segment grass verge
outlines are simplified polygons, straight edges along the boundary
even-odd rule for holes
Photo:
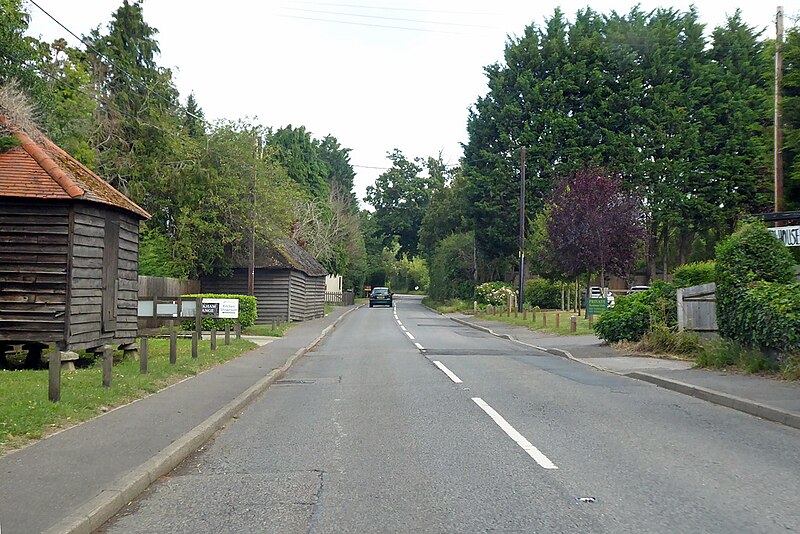
[[[255,324],[248,327],[242,331],[244,335],[275,337],[282,337],[288,329],[292,326],[291,323],[279,322],[275,322],[275,328],[273,328],[271,324]]]
[[[527,314],[517,313],[515,317],[513,310],[509,315],[506,310],[501,314],[488,314],[485,309],[479,311],[477,318],[523,326],[536,331],[560,335],[584,335],[593,333],[593,323],[584,318],[583,315],[576,315],[576,333],[570,332],[570,316],[575,315],[573,312],[563,311],[546,311],[536,310],[535,313],[529,309]],[[432,301],[426,297],[422,302],[425,305],[442,313],[473,313],[473,305],[471,301],[457,300],[452,300],[445,302]],[[556,319],[558,315],[560,325],[556,328]]]
[[[198,358],[191,358],[191,340],[179,339],[176,365],[169,365],[169,339],[150,339],[149,344],[148,374],[139,374],[139,361],[124,360],[114,364],[112,386],[106,389],[101,386],[102,373],[99,360],[91,367],[62,373],[61,401],[57,403],[48,401],[48,370],[0,371],[0,455],[59,430],[90,419],[112,408],[123,405],[158,391],[185,378],[232,359],[255,347],[250,341],[232,339],[229,346],[219,341],[216,352],[211,353],[209,343],[201,343]]]

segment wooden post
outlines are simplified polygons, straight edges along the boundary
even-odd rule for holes
[[[271,323],[271,328],[273,331],[276,330],[276,319],[274,318],[272,318]]]
[[[140,337],[140,374],[148,374],[148,361],[149,353],[148,342],[148,338],[144,337]]]
[[[589,314],[588,316],[588,320],[590,324],[593,324],[593,316],[594,318],[593,314]]]
[[[60,402],[61,374],[61,352],[57,347],[53,347],[53,349],[49,354],[48,360],[49,368],[49,378],[48,399],[52,402]]]
[[[560,327],[560,313],[556,313],[556,320],[555,325],[556,329],[559,329]]]
[[[230,345],[230,325],[227,325],[226,323],[225,330],[225,339],[224,344],[226,345]]]
[[[102,386],[107,388],[112,386],[113,352],[111,346],[104,346],[102,349]]]
[[[506,316],[509,317],[510,317],[511,310],[512,306],[512,297],[513,296],[509,295],[508,302],[508,306],[506,312]]]
[[[536,321],[536,309],[532,309],[531,311],[532,319],[531,319],[534,324]]]
[[[241,339],[241,324],[237,318],[237,321],[234,326],[235,334],[237,340]]]
[[[216,337],[216,325],[213,325],[211,329],[211,340],[210,347],[211,345],[211,350],[213,353],[216,349],[217,342]]]
[[[176,364],[177,360],[177,333],[175,328],[174,321],[170,321],[170,364],[172,365]]]
[[[523,306],[523,320],[526,321],[527,321],[527,308],[524,308]]]
[[[195,329],[192,340],[192,358],[198,358],[199,342],[202,336],[202,297],[197,297],[195,300]]]
[[[478,306],[477,301],[473,301],[473,314],[476,315],[478,314]]]
[[[545,327],[547,326],[547,316],[546,312],[542,312],[542,326]]]
[[[514,314],[515,320],[518,316],[518,310],[516,306],[514,309]]]
[[[570,317],[570,331],[571,333],[575,333],[576,331],[576,323],[577,319],[574,315]]]

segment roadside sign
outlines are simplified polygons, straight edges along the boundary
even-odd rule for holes
[[[590,315],[599,315],[608,308],[608,299],[604,297],[602,298],[589,298],[588,300],[587,313]]]
[[[204,315],[210,315],[214,318],[238,318],[239,312],[239,299],[225,299],[203,298],[202,303],[202,311]]]
[[[787,246],[792,247],[800,246],[800,226],[785,226],[781,227],[767,228],[773,235]]]

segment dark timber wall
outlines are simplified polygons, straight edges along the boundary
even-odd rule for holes
[[[37,201],[33,202],[0,200],[0,341],[57,343],[66,350],[81,350],[106,344],[117,345],[135,342],[137,328],[138,218],[131,213],[97,203],[77,202],[72,204]]]
[[[0,326],[0,341],[29,341],[54,342],[63,341],[65,329],[70,210],[67,204],[49,204],[46,210],[32,203],[0,200]]]

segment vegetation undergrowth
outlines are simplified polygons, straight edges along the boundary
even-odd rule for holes
[[[148,373],[143,375],[139,371],[140,362],[127,359],[114,364],[112,385],[109,389],[101,386],[102,373],[100,360],[90,367],[62,373],[61,402],[53,403],[48,400],[48,370],[36,370],[0,371],[0,455],[59,430],[90,419],[112,408],[123,405],[158,391],[185,378],[232,359],[255,347],[253,343],[243,340],[232,339],[229,346],[218,340],[217,349],[211,354],[209,342],[201,343],[198,358],[191,358],[191,339],[178,339],[177,364],[169,365],[169,339],[149,339]]]
[[[276,322],[274,329],[271,324],[255,324],[248,327],[243,330],[244,335],[275,337],[280,337],[284,336],[286,332],[292,325],[291,323],[281,322]]]

